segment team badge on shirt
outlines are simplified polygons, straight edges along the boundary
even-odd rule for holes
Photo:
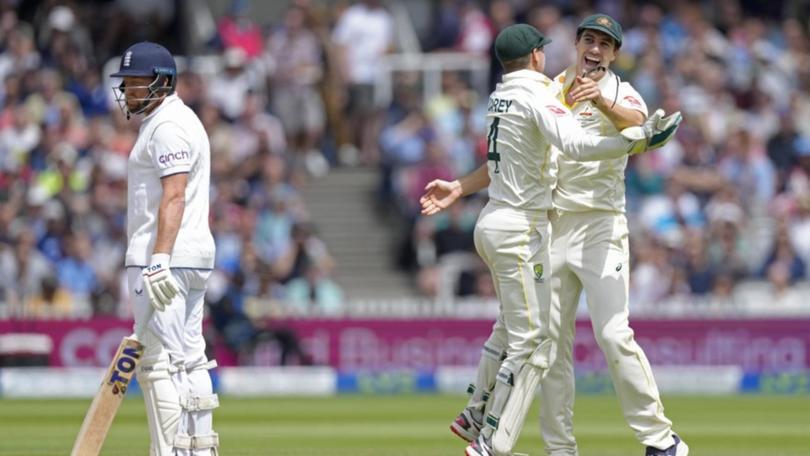
[[[622,98],[630,104],[636,107],[641,107],[641,104],[639,100],[632,96],[629,95]]]
[[[534,276],[534,280],[539,283],[543,283],[544,279],[543,277],[544,269],[543,264],[534,264],[533,267]]]

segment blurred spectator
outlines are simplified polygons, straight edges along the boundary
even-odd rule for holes
[[[223,49],[236,48],[242,50],[247,58],[252,59],[258,57],[261,53],[263,49],[263,39],[260,28],[251,17],[250,12],[250,0],[232,0],[228,14],[219,21],[218,27],[218,31],[220,43]]]
[[[18,104],[13,108],[12,123],[1,131],[0,129],[0,169],[7,171],[19,171],[22,166],[28,161],[28,155],[36,148],[40,141],[41,137],[41,131],[32,117],[29,108],[23,104]]]
[[[39,47],[46,50],[44,58],[47,65],[65,68],[72,52],[87,56],[92,54],[92,41],[88,31],[82,23],[78,21],[74,12],[68,5],[56,5],[49,11],[42,27],[38,28]]]
[[[294,154],[307,158],[311,173],[322,155],[317,148],[325,125],[324,107],[317,86],[322,77],[323,59],[320,43],[314,32],[306,22],[306,13],[302,8],[292,7],[286,13],[283,27],[270,36],[268,48],[274,71],[271,76],[272,103],[273,109],[283,123],[288,142]]]
[[[254,364],[253,355],[258,345],[270,341],[275,341],[278,345],[281,352],[280,359],[280,365],[294,364],[305,365],[311,364],[311,358],[303,351],[296,335],[290,330],[283,328],[266,328],[258,325],[247,316],[244,309],[245,298],[244,294],[245,276],[240,272],[236,272],[226,286],[220,297],[208,302],[209,314],[214,327],[222,338],[226,346],[238,355],[241,362],[245,364]]]
[[[712,290],[717,273],[716,268],[710,263],[705,241],[702,233],[696,233],[688,236],[686,242],[686,280],[692,293],[698,295],[704,295],[708,293]]]
[[[314,235],[312,227],[305,223],[298,223],[292,227],[292,241],[288,249],[277,260],[273,266],[275,275],[285,282],[298,278],[304,278],[312,268],[317,268],[321,274],[316,274],[317,277],[328,277],[334,265],[334,261],[328,252],[323,242]]]
[[[249,160],[269,154],[281,155],[285,153],[287,145],[281,124],[278,118],[266,112],[266,102],[264,96],[256,93],[249,93],[244,96],[242,112],[232,125],[232,147],[229,159],[236,164],[243,164]]]
[[[655,303],[659,302],[670,294],[672,287],[673,268],[666,249],[652,239],[640,238],[632,244],[632,251],[634,255],[634,264],[630,286],[631,303],[636,304],[634,308],[647,309],[654,308]]]
[[[461,52],[480,55],[487,57],[495,35],[491,21],[476,0],[462,0],[459,13],[460,19],[460,26],[459,35],[455,47],[456,50]]]
[[[789,221],[788,232],[791,244],[794,250],[805,265],[810,264],[810,195],[803,195],[798,198],[796,213]]]
[[[575,25],[563,18],[559,6],[552,4],[536,6],[529,11],[528,22],[543,32],[546,37],[550,38],[555,45],[544,47],[546,62],[544,73],[553,78],[575,62],[576,52],[573,44],[576,38]]]
[[[101,77],[101,69],[97,67],[93,66],[80,73],[77,78],[73,79],[67,86],[67,90],[75,96],[81,108],[84,117],[91,118],[108,114],[110,103],[110,88],[103,85]]]
[[[786,280],[791,284],[798,280],[804,279],[806,275],[806,266],[804,262],[795,252],[791,243],[789,235],[787,221],[783,219],[778,221],[777,226],[776,240],[770,254],[759,272],[760,276],[764,277],[768,277],[773,266],[777,264],[781,266],[787,274]],[[779,270],[780,275],[783,270]]]
[[[354,162],[359,148],[360,156],[364,163],[371,164],[377,161],[377,150],[375,139],[379,131],[379,109],[374,98],[374,82],[378,75],[380,58],[393,48],[394,40],[394,25],[392,17],[381,4],[380,0],[361,0],[346,9],[338,19],[332,35],[332,40],[338,47],[341,73],[346,84],[346,102],[347,122],[352,144],[342,144],[341,159],[347,162]]]
[[[330,277],[328,272],[329,268],[322,263],[308,263],[304,268],[303,276],[291,279],[286,286],[286,304],[305,315],[324,315],[337,315],[343,308],[345,297],[341,288]]]
[[[60,286],[68,290],[75,295],[84,296],[89,297],[96,289],[97,285],[96,272],[91,261],[91,246],[90,241],[85,234],[77,233],[69,237],[67,241],[66,255],[56,265],[57,276]]]
[[[457,42],[461,26],[461,19],[459,15],[458,0],[442,0],[433,4],[434,8],[434,12],[431,16],[433,22],[429,28],[429,33],[425,38],[425,42],[423,48],[427,51],[445,51],[449,49]]]
[[[435,132],[418,103],[407,107],[403,118],[385,127],[380,134],[379,140],[382,153],[381,162],[381,182],[379,196],[381,200],[387,202],[393,200],[395,195],[403,194],[402,189],[396,187],[397,170],[401,168],[415,165],[424,159],[428,145],[435,140]],[[413,204],[412,200],[408,202]]]
[[[10,32],[7,38],[5,49],[0,54],[0,77],[4,80],[11,74],[25,74],[38,68],[41,63],[41,57],[34,44],[33,30],[30,24],[20,22]]]
[[[60,286],[58,280],[52,276],[47,276],[42,278],[38,287],[39,291],[31,295],[26,304],[25,315],[29,317],[43,319],[60,319],[74,317],[74,297],[64,287]]]
[[[760,144],[745,130],[740,129],[731,133],[726,139],[725,146],[718,163],[719,173],[736,188],[744,199],[743,203],[747,206],[763,207],[773,198],[776,188],[774,168]]]
[[[8,247],[0,251],[0,286],[5,292],[5,301],[9,307],[11,315],[18,314],[23,310],[22,305],[33,297],[42,292],[41,287],[45,279],[53,276],[53,266],[35,247],[35,238],[32,232],[26,230],[20,232],[13,247]]]
[[[242,114],[245,108],[245,101],[249,93],[259,91],[259,77],[256,69],[248,66],[248,56],[242,48],[232,47],[225,50],[223,56],[223,62],[224,70],[210,82],[208,89],[208,97],[220,110],[226,120],[234,121]]]

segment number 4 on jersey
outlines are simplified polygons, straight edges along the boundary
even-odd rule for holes
[[[500,153],[497,152],[497,142],[499,127],[500,117],[495,117],[491,123],[487,139],[488,150],[487,151],[487,161],[491,160],[495,162],[495,168],[494,173],[499,173]]]

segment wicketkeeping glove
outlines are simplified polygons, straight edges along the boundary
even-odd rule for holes
[[[629,154],[631,155],[659,148],[663,146],[673,138],[682,120],[682,114],[678,111],[665,117],[663,109],[658,109],[640,126],[629,127],[622,130],[620,134],[631,143]]]
[[[170,271],[170,255],[166,254],[153,254],[150,265],[142,271],[144,282],[144,288],[146,288],[151,305],[158,311],[163,311],[167,305],[169,305],[177,293],[178,287],[177,283]]]

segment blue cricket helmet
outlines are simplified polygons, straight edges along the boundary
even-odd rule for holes
[[[122,56],[118,72],[112,74],[111,77],[119,78],[128,77],[153,77],[152,81],[147,85],[140,87],[148,89],[148,96],[135,99],[127,95],[127,90],[138,87],[127,87],[123,80],[118,86],[114,88],[116,101],[129,120],[131,114],[140,114],[145,112],[169,94],[174,92],[177,81],[177,73],[175,60],[169,51],[164,47],[156,43],[144,41],[134,44],[127,49]],[[138,103],[136,107],[132,108],[127,104],[127,98]]]
[[[164,47],[156,43],[145,41],[134,44],[127,49],[122,56],[118,72],[112,74],[111,77],[139,76],[155,76],[160,75],[171,76],[172,79],[176,79],[177,70],[175,61],[171,53]]]

